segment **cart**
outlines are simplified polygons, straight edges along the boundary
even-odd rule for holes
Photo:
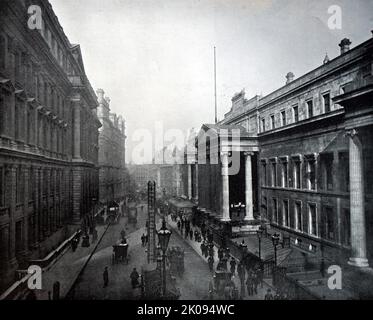
[[[137,222],[137,217],[138,211],[136,206],[132,207],[130,207],[129,210],[128,221],[129,223],[133,223],[136,224]]]
[[[128,256],[128,244],[126,243],[124,244],[119,244],[113,245],[113,249],[112,262],[113,265],[116,264],[124,262],[126,264],[128,264],[129,259]]]
[[[107,216],[107,220],[106,220],[108,224],[118,224],[119,222],[119,205],[117,202],[113,201],[109,203],[107,207],[108,209]]]

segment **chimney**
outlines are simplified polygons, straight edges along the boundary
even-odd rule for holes
[[[286,76],[287,82],[286,80],[286,84],[288,84],[293,81],[295,76],[294,75],[292,72],[289,72]]]
[[[99,101],[101,99],[103,99],[104,95],[104,90],[102,89],[97,89],[96,93],[98,97]]]
[[[323,61],[323,64],[327,64],[330,60],[327,53],[326,54],[326,55]]]
[[[350,50],[351,41],[347,38],[344,38],[339,45],[341,49],[340,48],[341,52],[341,55],[345,53]]]

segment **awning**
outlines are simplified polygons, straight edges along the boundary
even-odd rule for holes
[[[173,198],[173,199],[168,200],[169,204],[173,205],[175,207],[180,209],[187,208],[192,208],[196,207],[196,204],[188,200],[181,199],[177,199]]]

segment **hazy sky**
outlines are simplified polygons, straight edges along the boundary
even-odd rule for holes
[[[71,43],[80,43],[87,74],[94,89],[103,88],[111,100],[112,111],[123,115],[127,121],[128,149],[127,157],[131,155],[133,131],[140,128],[153,129],[155,121],[162,121],[165,128],[179,128],[185,130],[191,127],[199,128],[202,123],[213,123],[214,117],[213,48],[217,46],[217,82],[219,119],[230,110],[232,96],[245,87],[247,99],[256,94],[265,95],[285,84],[285,74],[291,70],[297,77],[322,64],[326,51],[331,59],[339,54],[338,44],[342,38],[349,37],[353,47],[370,38],[373,27],[373,0],[367,0],[224,0],[50,0],[56,14]],[[327,25],[329,6],[335,4],[342,8],[342,30],[330,30]]]

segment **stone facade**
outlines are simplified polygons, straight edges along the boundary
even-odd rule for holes
[[[80,47],[69,42],[62,29],[48,1],[25,1],[13,0],[0,2],[0,186],[0,283],[1,289],[14,279],[14,270],[27,267],[29,259],[40,258],[45,256],[69,235],[68,223],[80,224],[82,220],[88,223],[92,207],[92,198],[98,196],[97,182],[98,178],[98,129],[101,125],[96,116],[97,99],[85,74]],[[29,30],[27,10],[29,5],[39,5],[42,11],[42,30]]]
[[[105,94],[102,89],[98,89],[97,93],[99,105],[98,110],[98,117],[102,124],[102,126],[99,130],[99,200],[103,203],[114,200],[118,201],[122,200],[125,196],[126,171],[125,158],[125,143],[126,139],[125,130],[125,122],[122,117],[110,112],[110,99],[104,96]]]
[[[326,59],[322,65],[297,79],[289,72],[284,86],[264,97],[256,96],[247,101],[244,90],[232,97],[232,108],[215,128],[219,137],[221,129],[239,127],[243,128],[248,136],[241,135],[239,142],[219,143],[218,156],[218,174],[213,170],[216,165],[198,164],[199,207],[216,214],[222,221],[229,221],[226,205],[233,205],[232,197],[246,204],[246,218],[250,220],[253,213],[256,218],[268,222],[281,233],[290,234],[292,245],[309,254],[320,257],[325,255],[346,262],[348,257],[351,265],[366,266],[373,257],[373,211],[373,184],[372,173],[373,161],[372,128],[373,38],[352,49],[345,45],[350,42],[345,39],[341,44],[341,55],[332,60]],[[237,151],[241,158],[239,172],[232,175],[226,173],[223,158],[226,151],[230,157]],[[205,125],[200,132],[204,132],[209,125]],[[212,181],[218,177],[217,185]]]

